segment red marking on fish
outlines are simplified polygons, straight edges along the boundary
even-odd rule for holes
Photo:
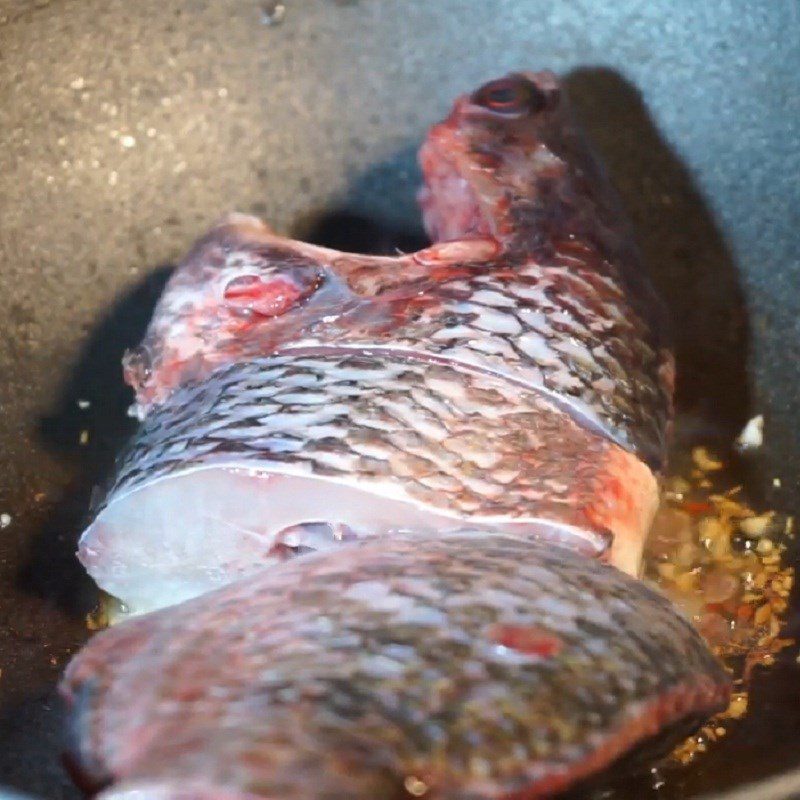
[[[561,639],[546,630],[535,627],[506,624],[500,624],[492,627],[488,633],[489,637],[498,644],[525,655],[535,656],[548,659],[558,655],[564,647]]]
[[[223,291],[223,298],[229,307],[255,313],[265,317],[273,317],[281,315],[293,307],[303,295],[301,288],[294,282],[281,277],[266,281],[256,276],[243,276],[230,281]]]

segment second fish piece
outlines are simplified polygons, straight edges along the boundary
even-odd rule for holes
[[[177,602],[287,557],[367,536],[456,529],[468,522],[543,538],[604,558],[632,574],[637,573],[644,536],[654,513],[670,418],[673,368],[659,303],[647,282],[615,195],[576,127],[561,86],[550,73],[523,74],[496,80],[457,100],[448,118],[432,128],[419,156],[426,182],[419,198],[433,245],[416,253],[387,259],[343,253],[279,237],[252,218],[234,214],[199,243],[170,281],[141,346],[126,358],[126,377],[135,389],[142,426],[80,543],[79,558],[100,586],[138,612]]]

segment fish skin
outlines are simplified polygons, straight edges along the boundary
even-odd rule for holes
[[[657,488],[648,468],[605,438],[588,431],[537,391],[527,391],[498,377],[412,360],[344,353],[338,356],[278,356],[222,367],[207,379],[178,388],[147,416],[135,441],[121,459],[110,503],[131,503],[144,513],[142,489],[204,469],[248,470],[257,475],[291,475],[308,482],[302,493],[313,499],[315,480],[333,482],[422,511],[441,529],[464,527],[465,520],[499,529],[528,527],[532,536],[572,538],[590,557],[600,556],[634,573],[640,560],[641,532],[656,509]],[[106,524],[113,507],[101,510],[78,546],[81,562],[106,591],[121,598],[136,612],[151,609],[132,586],[131,573],[138,575],[145,554],[128,549],[139,545],[127,527]],[[262,568],[282,529],[312,518],[313,500],[292,510],[295,516],[282,517],[276,508],[244,539],[229,530],[220,535],[215,559],[178,551],[175,571],[204,570],[228,581]],[[149,587],[161,579],[178,600],[184,598],[172,584],[169,552],[154,541],[151,548],[158,554]],[[359,530],[359,505],[335,521]]]
[[[371,539],[288,562],[181,605],[125,622],[98,635],[68,666],[60,689],[72,708],[75,761],[94,784],[138,782],[176,786],[189,779],[232,793],[285,800],[354,800],[402,796],[406,780],[422,781],[430,798],[539,798],[567,788],[658,733],[664,749],[691,724],[726,706],[729,678],[688,622],[660,595],[635,579],[569,550],[496,532],[473,530],[436,536],[404,535],[385,541]]]

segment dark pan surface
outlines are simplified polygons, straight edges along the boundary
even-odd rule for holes
[[[138,339],[170,266],[217,216],[232,208],[259,214],[277,228],[343,248],[379,251],[413,247],[420,237],[413,193],[417,178],[413,154],[427,124],[441,115],[455,94],[508,69],[550,67],[565,73],[579,110],[624,195],[658,286],[676,320],[682,405],[712,422],[713,433],[726,436],[753,412],[765,413],[767,446],[757,461],[744,466],[760,499],[786,511],[800,508],[800,265],[798,261],[800,146],[800,25],[796,0],[758,2],[502,0],[287,0],[281,24],[265,25],[267,4],[242,0],[0,0],[0,449],[0,509],[13,519],[0,533],[0,781],[48,798],[77,797],[56,758],[59,718],[51,689],[69,654],[88,636],[83,617],[95,599],[71,554],[92,486],[129,429],[119,367],[121,350]],[[754,714],[690,774],[658,795],[664,798],[733,786],[800,764],[800,676],[792,653],[753,693]],[[641,797],[636,785],[619,796]]]

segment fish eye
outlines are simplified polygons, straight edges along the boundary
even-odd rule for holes
[[[547,105],[547,99],[544,93],[532,82],[521,76],[512,76],[486,83],[474,93],[471,99],[473,104],[480,106],[496,114],[511,117],[519,117],[529,113],[535,113],[542,110]]]

